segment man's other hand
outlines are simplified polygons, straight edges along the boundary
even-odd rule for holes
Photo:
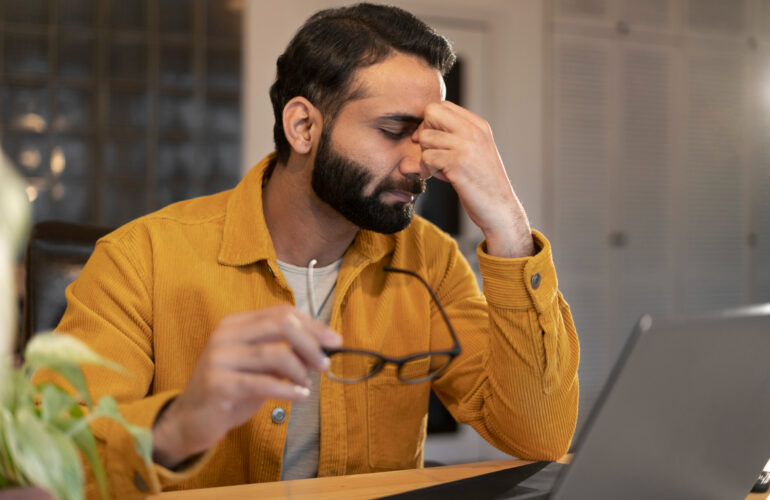
[[[419,143],[422,150],[422,162],[436,178],[451,183],[470,218],[485,234],[488,254],[502,257],[522,257],[534,254],[534,245],[527,216],[513,189],[495,143],[491,128],[484,119],[448,100],[426,105],[422,124],[411,137]]]
[[[323,371],[328,367],[328,361],[320,346],[335,347],[341,345],[341,337],[327,327],[287,305],[231,315],[223,319],[212,335],[198,362],[186,389],[160,414],[153,428],[155,462],[171,469],[189,457],[204,451],[217,443],[229,430],[246,422],[270,398],[301,402],[309,396],[308,382],[308,369]]]

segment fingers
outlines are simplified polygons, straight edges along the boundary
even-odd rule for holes
[[[217,351],[214,355],[214,364],[219,367],[238,372],[249,373],[264,373],[273,375],[278,378],[288,379],[296,385],[307,386],[308,368],[301,362],[288,344],[284,343],[268,343],[259,345],[239,346],[227,346]]]
[[[451,102],[444,101],[430,104],[425,109],[424,121],[412,136],[412,140],[418,142],[422,151],[421,161],[436,178],[453,183],[463,182],[480,165],[485,165],[497,159],[497,154],[489,125],[486,121],[469,111]]]
[[[451,149],[456,145],[457,141],[456,137],[452,134],[441,130],[428,128],[424,128],[415,133],[415,140],[417,140],[423,150],[430,149]]]
[[[457,161],[457,154],[455,151],[444,149],[428,149],[423,152],[422,159],[423,163],[432,171],[437,178],[441,178],[439,174],[444,175],[443,173],[451,163]]]
[[[276,399],[294,401],[303,401],[309,396],[310,392],[305,386],[296,384],[267,375],[257,374],[247,374],[232,372],[222,376],[221,385],[223,402],[235,405],[244,400],[251,400],[264,401],[268,399]]]
[[[298,312],[295,308],[287,306],[274,308],[248,313],[242,313],[234,317],[229,318],[227,324],[223,323],[223,329],[216,333],[221,342],[239,345],[248,344],[260,344],[272,342],[287,342],[297,355],[308,366],[320,370],[325,370],[328,362],[320,346],[335,347],[341,345],[341,337],[324,325]]]
[[[441,130],[452,133],[459,133],[471,127],[484,130],[489,128],[488,123],[480,117],[468,110],[460,106],[449,101],[442,101],[426,105],[423,123],[425,128]]]

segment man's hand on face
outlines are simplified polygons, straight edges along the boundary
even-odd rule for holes
[[[326,370],[328,361],[320,346],[335,347],[341,345],[341,337],[324,325],[299,312],[292,306],[278,306],[257,311],[235,314],[225,318],[213,333],[201,356],[186,388],[162,413],[153,427],[155,461],[167,467],[174,467],[189,457],[206,450],[218,442],[229,430],[246,422],[270,398],[301,402],[310,394],[307,387],[308,369]]]
[[[530,228],[525,212],[512,187],[497,149],[489,124],[477,115],[449,101],[428,104],[425,109],[423,122],[412,137],[422,148],[422,162],[436,178],[451,183],[458,195],[471,220],[482,229],[486,240],[488,254],[502,257],[519,257],[533,255],[534,247]]]

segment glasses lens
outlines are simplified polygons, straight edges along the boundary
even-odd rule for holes
[[[447,354],[431,354],[414,358],[401,365],[399,371],[399,379],[405,382],[412,383],[420,382],[434,378],[441,374],[448,365],[451,360],[451,356]]]
[[[348,352],[344,351],[335,353],[330,356],[331,364],[329,369],[326,373],[332,379],[343,382],[356,382],[367,378],[379,370],[383,362],[379,357],[370,354],[355,352]]]

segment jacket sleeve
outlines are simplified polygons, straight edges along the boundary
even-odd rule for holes
[[[103,395],[112,395],[118,402],[120,411],[127,421],[133,424],[151,428],[159,412],[177,395],[179,391],[167,391],[153,394],[151,388],[154,376],[151,247],[142,231],[135,228],[128,231],[121,229],[119,239],[114,233],[99,241],[93,253],[77,280],[66,289],[67,308],[63,317],[56,329],[56,333],[65,333],[80,339],[101,355],[116,362],[126,368],[126,375],[102,367],[82,366],[94,404]],[[157,465],[148,468],[135,450],[133,439],[121,426],[105,419],[98,419],[91,424],[107,474],[111,498],[137,498],[196,474],[204,460],[182,473],[175,473]],[[89,470],[88,497],[99,498],[98,489]],[[42,373],[37,376],[39,381],[57,377],[49,373]]]
[[[531,257],[508,259],[486,255],[483,242],[477,250],[483,282],[484,295],[480,296],[472,271],[458,251],[450,255],[445,273],[437,292],[458,334],[462,353],[433,385],[438,396],[458,421],[469,424],[490,443],[502,451],[524,459],[556,460],[568,451],[577,420],[579,343],[569,308],[559,291],[549,243],[542,234],[532,231],[539,252]],[[436,314],[433,319],[435,328],[439,328],[440,317]]]

